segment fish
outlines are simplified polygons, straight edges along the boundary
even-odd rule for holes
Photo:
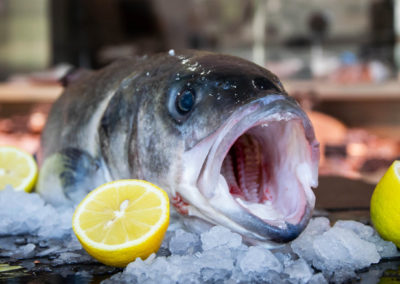
[[[239,57],[204,51],[183,50],[156,54],[151,56],[121,58],[101,70],[81,72],[67,81],[65,91],[53,104],[41,138],[41,144],[38,156],[41,167],[36,190],[47,202],[55,205],[79,203],[91,190],[104,183],[120,179],[140,179],[149,181],[161,187],[168,193],[171,203],[179,213],[190,219],[201,220],[208,224],[224,226],[242,235],[245,239],[272,247],[293,240],[302,232],[311,218],[315,202],[313,190],[318,184],[319,143],[316,139],[312,124],[296,100],[289,96],[277,76],[264,68]]]

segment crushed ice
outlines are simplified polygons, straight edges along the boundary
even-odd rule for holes
[[[240,282],[301,283],[315,283],[342,282],[357,277],[356,272],[384,259],[400,256],[399,252],[393,243],[382,240],[373,228],[355,221],[338,221],[332,226],[326,217],[313,218],[306,229],[296,240],[280,248],[269,250],[261,246],[249,246],[243,242],[242,237],[221,226],[214,226],[201,233],[194,233],[188,230],[183,219],[175,212],[171,213],[171,222],[160,250],[146,260],[138,259],[130,264],[121,272],[115,274],[103,283],[151,283],[160,281],[164,283],[182,283],[223,282],[236,283]],[[72,232],[71,223],[73,208],[55,208],[47,204],[35,193],[29,194],[8,188],[0,192],[0,257],[14,259],[49,258],[52,265],[78,264],[88,262],[95,262],[82,248]]]

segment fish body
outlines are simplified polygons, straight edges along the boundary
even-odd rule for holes
[[[148,180],[166,190],[173,204],[181,214],[200,218],[212,224],[223,225],[251,240],[272,245],[294,239],[305,227],[311,216],[315,201],[311,187],[317,186],[319,147],[310,121],[294,99],[287,94],[278,78],[266,69],[245,60],[231,56],[199,51],[184,51],[139,58],[124,58],[99,71],[84,74],[70,83],[52,108],[42,136],[39,156],[41,167],[37,190],[45,199],[54,204],[77,203],[91,190],[108,181],[131,178]]]

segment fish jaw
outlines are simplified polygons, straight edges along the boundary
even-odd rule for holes
[[[311,187],[317,187],[319,152],[319,145],[315,138],[311,123],[305,114],[292,99],[282,95],[268,95],[236,110],[225,123],[214,133],[203,140],[184,154],[183,161],[185,167],[177,193],[184,201],[188,215],[197,216],[211,223],[226,226],[248,238],[266,243],[274,244],[289,241],[298,236],[308,223],[315,204],[315,197]]]

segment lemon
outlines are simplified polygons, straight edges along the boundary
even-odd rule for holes
[[[84,248],[91,256],[105,264],[122,268],[139,257],[144,259],[159,249],[163,239],[169,223],[169,202],[168,195],[161,189],[147,181],[139,180],[119,180],[102,185],[89,193],[77,207],[73,216],[72,225],[74,232]]]
[[[15,190],[19,191],[23,191],[30,192],[34,186],[36,182],[38,173],[37,165],[33,157],[28,153],[24,151],[14,147],[8,146],[2,146],[0,149],[0,190],[4,189],[7,185],[11,185]]]
[[[400,161],[394,161],[377,185],[372,196],[370,209],[371,219],[378,233],[385,239],[391,241],[396,244],[397,247],[400,248]]]

